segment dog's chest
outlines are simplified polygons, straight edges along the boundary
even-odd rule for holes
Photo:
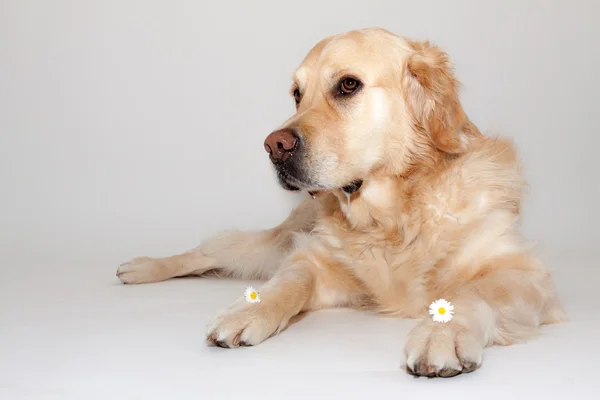
[[[382,239],[369,242],[370,238],[368,235],[363,238],[362,243],[350,242],[347,247],[348,266],[354,275],[362,281],[377,305],[380,311],[410,317],[418,317],[423,311],[430,300],[426,284],[429,269],[435,264],[435,255],[428,251],[427,241],[421,236],[410,231],[411,226],[407,226],[406,232],[402,232],[393,240]]]
[[[342,263],[347,271],[360,280],[367,291],[369,296],[380,311],[397,314],[408,317],[416,317],[420,314],[427,299],[423,280],[426,273],[413,258],[419,254],[414,251],[419,245],[415,228],[410,223],[410,216],[406,216],[406,225],[399,227],[374,227],[370,230],[346,229],[338,225],[324,226],[322,238],[327,244],[333,256]]]

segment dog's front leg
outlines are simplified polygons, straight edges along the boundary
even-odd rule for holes
[[[209,344],[232,348],[242,345],[256,345],[285,328],[291,318],[298,314],[304,307],[313,292],[315,281],[315,277],[310,266],[307,261],[296,261],[290,260],[282,269],[259,290],[260,303],[250,303],[242,296],[228,309],[216,317],[209,327],[207,334],[207,340]]]
[[[518,254],[496,258],[481,266],[469,281],[451,285],[446,288],[441,288],[436,297],[442,297],[454,304],[454,318],[446,323],[435,322],[429,317],[420,322],[409,334],[405,349],[407,371],[413,375],[433,377],[448,377],[472,371],[481,365],[484,347],[494,344],[507,345],[525,340],[535,335],[540,324],[561,322],[565,317],[549,275],[539,262],[526,255]]]
[[[291,319],[300,312],[340,306],[360,307],[369,306],[369,297],[361,282],[349,272],[339,259],[331,256],[331,251],[316,238],[306,236],[305,246],[296,250],[284,261],[282,266],[273,278],[268,281],[259,291],[261,301],[257,303],[247,302],[242,296],[228,309],[216,317],[210,325],[207,334],[207,340],[209,344],[232,348],[242,345],[256,345],[285,328]]]

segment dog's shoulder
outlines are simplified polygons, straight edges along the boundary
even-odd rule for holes
[[[514,202],[519,203],[526,186],[516,146],[510,139],[495,137],[482,137],[464,153],[454,159],[444,162],[429,182],[425,195],[437,198],[443,198],[452,203],[465,203],[464,207],[483,196],[490,200],[495,199],[500,202]]]

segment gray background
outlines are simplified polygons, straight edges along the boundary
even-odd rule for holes
[[[288,93],[292,72],[306,53],[321,37],[355,28],[378,26],[418,39],[431,39],[449,52],[463,85],[462,100],[471,119],[485,132],[513,137],[519,143],[532,189],[524,210],[524,228],[529,238],[547,247],[583,250],[596,247],[600,237],[595,227],[600,224],[597,168],[599,83],[596,74],[599,63],[598,1],[516,1],[274,1],[222,2],[142,0],[68,1],[1,0],[0,9],[0,251],[19,257],[82,262],[92,258],[118,262],[136,255],[165,255],[188,249],[213,232],[228,228],[259,228],[272,226],[284,218],[298,198],[279,189],[262,146],[265,136],[295,111]]]

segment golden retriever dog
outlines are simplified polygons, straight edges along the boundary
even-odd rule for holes
[[[540,325],[563,321],[564,315],[548,270],[533,256],[518,230],[520,204],[525,185],[514,144],[505,139],[484,136],[468,118],[459,101],[458,84],[446,53],[427,42],[416,42],[381,29],[364,29],[329,37],[316,44],[295,72],[291,94],[296,104],[296,113],[266,138],[264,145],[283,189],[306,191],[306,199],[278,227],[258,232],[228,232],[210,239],[191,251],[166,258],[137,258],[120,266],[116,275],[126,284],[153,282],[188,275],[201,275],[212,270],[229,277],[269,280],[260,288],[260,303],[249,303],[242,297],[214,319],[207,330],[207,343],[229,348],[258,344],[283,330],[297,314],[332,307],[352,307],[421,320],[409,334],[405,348],[407,372],[418,376],[449,377],[472,371],[481,366],[484,347],[495,344],[508,345],[534,336]],[[436,322],[427,314],[430,303],[442,297],[454,305],[453,319],[446,323]]]

